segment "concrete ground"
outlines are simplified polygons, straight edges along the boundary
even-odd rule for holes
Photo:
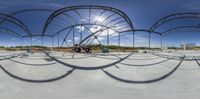
[[[10,52],[0,51],[0,63],[1,67],[0,74],[0,97],[3,99],[69,99],[177,99],[181,98],[186,99],[197,99],[200,95],[200,68],[198,62],[200,61],[196,58],[192,61],[162,57],[160,57],[151,53],[143,54],[145,53],[121,53],[99,54],[80,54],[57,52],[53,52],[48,54],[41,52],[34,53],[18,52]],[[176,55],[169,53],[164,52],[159,54],[172,55]],[[197,57],[199,55],[189,53],[185,54],[190,56],[194,55]],[[10,56],[15,55],[14,58]]]

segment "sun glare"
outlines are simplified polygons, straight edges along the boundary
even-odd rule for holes
[[[104,20],[104,18],[100,16],[96,16],[95,19],[95,21],[99,22],[103,22]]]

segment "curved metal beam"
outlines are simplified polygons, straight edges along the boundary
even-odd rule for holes
[[[68,11],[79,9],[98,9],[107,10],[115,13],[119,15],[125,19],[129,25],[132,31],[134,29],[133,25],[131,21],[127,15],[123,12],[115,8],[103,6],[91,5],[85,5],[83,6],[76,6],[66,7],[58,10],[51,14],[47,20],[43,29],[42,35],[43,33],[44,35],[46,31],[49,23],[56,17],[61,14]]]
[[[7,16],[11,16],[23,13],[29,12],[40,11],[45,12],[43,11],[48,12],[53,12],[56,10],[48,9],[23,9],[25,10],[20,10],[12,13]],[[29,31],[29,34],[22,37],[38,36],[39,36],[39,35],[35,35],[31,34],[30,30],[26,29],[27,28],[25,24],[23,23],[21,27],[22,29],[27,31],[28,33]],[[4,23],[3,22],[7,21],[11,22],[13,22],[5,18],[4,18],[0,21],[0,25]],[[69,17],[68,14],[64,13],[62,14],[66,16]],[[41,35],[42,36],[50,36],[48,35]],[[20,21],[20,23],[22,23],[19,19],[16,21]],[[23,29],[22,26],[25,26]],[[68,23],[72,24],[69,22],[68,22]],[[1,14],[4,15],[6,14]]]
[[[105,10],[101,12],[98,16],[98,17],[102,17],[105,12],[108,12]],[[98,21],[96,19],[95,23],[96,25]]]
[[[167,22],[178,19],[189,18],[200,18],[200,13],[177,13],[175,14],[169,15],[160,19],[153,24],[153,25],[150,29],[150,30],[154,30],[160,26],[161,25]]]
[[[21,21],[18,19],[12,16],[5,14],[0,13],[0,16],[2,16],[2,19],[5,20],[9,21],[9,22],[13,23],[18,26],[23,30],[29,35],[31,35],[31,33],[27,26]]]
[[[21,13],[32,12],[38,11],[45,12],[54,12],[56,10],[48,9],[23,9],[25,10],[20,10],[12,13],[9,15],[16,15]],[[74,18],[65,13],[62,14],[70,18]],[[69,23],[71,24],[70,21]],[[1,24],[1,23],[0,22],[0,24]]]
[[[3,30],[7,31],[9,33],[15,34],[16,37],[21,38],[19,37],[23,38],[23,36],[16,32],[10,29],[2,27],[0,27],[0,31]]]
[[[196,28],[200,30],[200,26],[179,26],[181,27],[176,27],[171,29],[165,30],[167,31],[161,32],[165,35],[167,35],[171,33],[175,30],[182,29],[188,29],[189,27],[189,29],[193,28],[197,29]]]
[[[153,31],[145,29],[136,29],[134,30],[123,31],[126,32],[143,32],[154,33],[159,35],[163,35],[162,34],[161,32]],[[119,31],[119,33],[120,33],[120,32]]]

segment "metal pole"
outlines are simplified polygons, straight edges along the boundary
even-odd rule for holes
[[[82,30],[83,28],[81,24],[81,28],[80,37],[80,43],[82,40]]]
[[[23,40],[24,41],[22,36],[22,48],[21,46],[22,50],[24,50],[24,46],[23,48],[24,44]]]
[[[41,44],[43,47],[43,35],[41,38]]]
[[[118,33],[118,48],[120,52],[120,33]]]
[[[30,50],[32,53],[32,42],[33,44],[32,39],[32,35],[31,37],[31,45]]]
[[[151,43],[150,45],[151,41],[150,43],[151,37],[151,33],[149,31],[149,51],[150,53]]]
[[[58,48],[59,46],[59,34],[61,33],[58,33]]]
[[[135,32],[133,32],[133,47],[132,51],[134,52],[135,42]]]
[[[161,48],[161,52],[163,49],[163,37],[161,33],[160,37],[161,35],[161,47],[160,45]]]
[[[73,39],[72,37],[73,41],[73,48],[75,44],[75,35],[74,31],[75,33],[74,28],[73,26]]]
[[[24,44],[24,42],[23,37],[22,39],[22,48]]]
[[[109,28],[107,31],[107,48],[109,51]]]
[[[54,38],[52,36],[52,46],[51,51],[53,51],[54,42]]]
[[[107,31],[107,48],[109,45],[109,28]]]

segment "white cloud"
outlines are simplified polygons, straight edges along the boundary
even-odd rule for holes
[[[91,32],[94,33],[100,30],[101,29],[103,28],[100,26],[92,26],[90,29]]]
[[[105,28],[104,28],[100,26],[92,26],[90,29],[91,32],[94,33],[100,30],[101,29],[102,29],[105,31],[101,31],[103,32],[101,33],[100,32],[96,34],[97,36],[98,35],[98,36],[98,39],[101,41],[107,39],[107,35],[109,30],[109,37],[113,37],[118,36],[118,33],[113,30],[110,29],[108,30],[109,29],[104,30]],[[98,34],[100,33],[100,35],[99,35]]]
[[[77,26],[76,28],[77,28],[79,32],[84,31],[85,27],[81,26]]]
[[[71,40],[67,40],[67,43],[71,43],[73,41]]]
[[[81,39],[78,37],[73,38],[76,40],[74,41],[77,41]]]

